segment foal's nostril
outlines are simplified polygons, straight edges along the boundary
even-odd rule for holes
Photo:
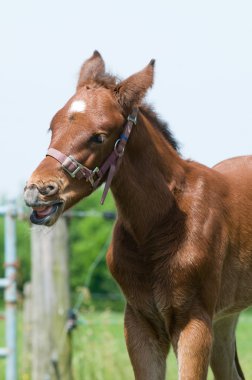
[[[53,195],[57,193],[59,189],[59,186],[55,183],[50,183],[45,186],[41,187],[39,187],[39,192],[43,195],[49,196]]]

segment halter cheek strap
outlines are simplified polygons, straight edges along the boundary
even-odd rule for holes
[[[108,171],[108,174],[105,186],[101,200],[101,204],[103,205],[114,176],[120,163],[124,153],[125,148],[133,126],[137,124],[137,117],[138,109],[134,108],[132,113],[128,116],[126,125],[125,126],[123,132],[119,138],[115,143],[114,148],[112,152],[104,162],[100,168],[96,167],[96,168],[92,170],[84,166],[80,163],[71,155],[67,156],[63,153],[53,148],[49,148],[46,155],[52,157],[61,163],[62,168],[73,178],[81,179],[83,178],[90,183],[94,191],[98,187],[102,179]]]

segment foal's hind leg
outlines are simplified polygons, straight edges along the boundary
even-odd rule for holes
[[[239,315],[240,314],[236,314],[231,316],[226,317],[214,323],[214,340],[212,349],[211,360],[211,367],[213,371],[216,380],[244,380],[245,378],[241,369],[238,359],[236,348],[235,331]]]
[[[127,304],[125,315],[125,336],[128,350],[131,361],[133,367],[136,380],[165,380],[166,363],[166,359],[169,347],[169,342],[157,334],[153,327],[139,312],[135,311]]]

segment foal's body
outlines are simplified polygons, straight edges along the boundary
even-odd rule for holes
[[[151,157],[155,148],[155,137],[151,135],[152,147],[142,139],[144,155],[139,154],[137,166],[125,158],[125,168],[121,169],[116,178],[112,188],[119,212],[112,245],[107,256],[108,265],[112,274],[120,285],[127,299],[125,326],[126,339],[132,362],[138,379],[164,379],[165,361],[169,346],[168,342],[172,343],[179,360],[180,369],[186,368],[186,373],[183,379],[205,379],[211,347],[212,335],[212,319],[215,332],[211,364],[217,380],[243,379],[239,372],[239,365],[235,355],[235,329],[239,312],[252,303],[252,218],[248,220],[252,207],[252,156],[236,158],[224,161],[211,169],[190,161],[184,161],[167,145],[159,156],[163,164],[153,169],[153,162],[145,158]],[[144,120],[144,124],[148,135],[148,121]],[[173,172],[175,160],[176,177]],[[167,167],[160,170],[165,162]],[[155,226],[149,221],[156,220]],[[152,177],[147,176],[152,171]],[[131,148],[136,149],[132,143]],[[163,206],[159,207],[159,201]]]
[[[51,122],[52,137],[48,154],[31,176],[25,191],[25,202],[33,208],[32,221],[38,224],[53,225],[61,213],[91,193],[97,180],[97,167],[104,168],[104,162],[109,162],[109,175],[98,179],[113,180],[111,187],[118,210],[118,219],[115,226],[113,240],[107,256],[107,260],[110,271],[123,290],[127,301],[125,316],[125,337],[136,380],[164,380],[166,359],[171,343],[178,359],[179,380],[206,380],[209,362],[217,380],[239,380],[244,379],[237,357],[235,339],[235,329],[240,311],[252,304],[252,157],[242,157],[224,161],[212,169],[194,162],[183,160],[176,150],[175,141],[155,114],[142,104],[142,100],[153,81],[153,60],[145,69],[118,83],[116,78],[106,74],[104,63],[99,53],[95,52],[82,66],[76,93],[56,115]],[[125,127],[127,116],[135,107],[139,107],[138,120],[129,137],[131,127]],[[120,158],[115,165],[115,155]],[[113,151],[113,159],[108,159]],[[79,179],[75,175],[78,171]]]

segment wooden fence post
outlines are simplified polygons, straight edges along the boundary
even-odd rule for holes
[[[41,380],[68,380],[72,379],[71,372],[71,345],[70,336],[66,331],[67,314],[70,306],[69,277],[68,270],[68,233],[66,220],[61,218],[54,227],[50,228],[44,227],[32,227],[31,248],[32,246],[32,379]]]

